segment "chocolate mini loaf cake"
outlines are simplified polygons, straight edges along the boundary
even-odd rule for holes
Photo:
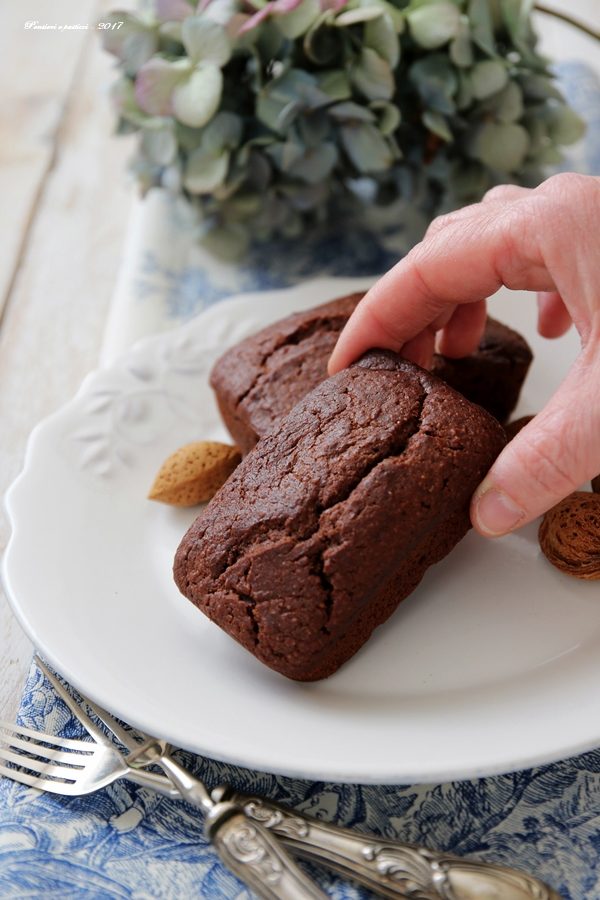
[[[504,445],[504,430],[490,415],[431,374],[385,351],[376,351],[314,388],[246,457],[187,532],[175,556],[174,576],[179,589],[202,611],[266,665],[294,680],[311,681],[330,676],[364,644],[372,633],[416,587],[428,567],[443,558],[469,529],[469,503],[472,493]]]
[[[433,360],[432,371],[471,401],[482,406],[503,424],[517,405],[522,386],[533,358],[530,347],[520,334],[488,316],[483,336],[476,351],[467,357],[455,359],[436,354]]]
[[[302,312],[296,313],[276,322],[230,348],[214,365],[210,378],[222,417],[238,447],[245,454],[302,398],[327,377],[327,363],[339,335],[364,293],[355,293]]]
[[[215,364],[210,379],[224,421],[237,445],[245,454],[306,394],[327,377],[327,362],[341,331],[363,294],[356,293],[284,318],[230,348]],[[526,341],[516,332],[488,317],[485,332],[477,351],[468,357],[457,360],[435,355],[432,370],[471,400],[482,406],[504,423],[515,406],[532,357]]]

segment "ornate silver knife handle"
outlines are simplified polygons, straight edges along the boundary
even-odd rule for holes
[[[258,820],[248,816],[236,802],[216,802],[206,816],[205,831],[224,864],[254,891],[258,896],[267,900],[326,900],[326,895],[299,868],[280,844],[279,840]]]
[[[237,793],[225,786],[212,791],[214,801],[228,800],[248,817],[274,833],[296,854],[321,863],[350,879],[360,883],[382,897],[396,898],[401,897],[407,900],[561,900],[560,895],[538,879],[520,871],[499,865],[468,860],[418,847],[380,839],[304,817],[261,798]]]

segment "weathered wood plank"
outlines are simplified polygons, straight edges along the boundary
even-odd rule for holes
[[[27,23],[35,21],[69,24],[92,22],[94,5],[93,0],[56,0],[51,4],[40,4],[39,0],[22,0],[18,3],[4,4],[1,12],[0,47],[0,191],[3,213],[0,229],[0,314],[6,301],[22,252],[34,211],[46,174],[53,164],[58,135],[69,93],[87,35],[84,30],[48,31],[25,27]]]
[[[64,83],[60,88],[68,95],[52,104],[47,98],[39,101],[56,135],[53,164],[42,177],[43,185],[23,254],[6,306],[0,334],[0,417],[2,437],[0,444],[0,492],[4,491],[21,469],[27,437],[35,424],[73,395],[86,373],[96,365],[123,244],[133,192],[125,174],[126,161],[131,149],[127,140],[113,138],[113,120],[106,89],[112,78],[111,61],[101,50],[96,31],[88,31],[81,45],[79,66],[53,56],[50,68],[67,64],[75,81],[70,92]],[[32,651],[3,598],[0,607],[0,718],[10,717],[15,712]],[[0,550],[5,547],[9,531],[4,512],[0,517]],[[24,145],[31,145],[32,157],[38,153],[34,125]],[[54,118],[61,103],[65,106],[63,121]],[[72,21],[80,21],[81,11],[73,13]],[[58,18],[57,3],[51,12]]]

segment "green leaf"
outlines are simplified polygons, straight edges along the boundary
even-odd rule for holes
[[[482,50],[492,57],[496,52],[492,14],[490,7],[490,0],[470,0],[468,7],[468,14],[473,42]]]
[[[455,107],[453,99],[458,87],[457,72],[443,53],[425,55],[410,67],[409,78],[416,88],[425,106],[443,114],[450,115],[454,113]]]
[[[507,124],[487,122],[482,125],[475,136],[472,147],[472,152],[474,156],[492,169],[502,172],[509,173],[518,170],[523,164],[530,146],[529,136],[527,131],[521,125],[512,123]]]
[[[356,122],[367,122],[371,123],[375,121],[376,117],[370,109],[352,102],[346,102],[337,104],[329,109],[329,114],[336,120],[355,123]]]
[[[574,143],[582,138],[586,130],[586,126],[584,122],[574,110],[563,104],[559,104],[549,109],[544,117],[547,124],[548,134],[553,142],[560,145],[569,145]]]
[[[192,194],[203,194],[210,193],[225,181],[229,164],[229,152],[226,151],[218,155],[208,154],[201,149],[191,154],[184,169],[183,180],[183,187]]]
[[[202,131],[201,146],[207,153],[217,155],[226,149],[231,150],[238,146],[242,135],[242,120],[240,116],[227,111],[219,111]]]
[[[457,109],[461,111],[468,108],[473,103],[473,95],[470,78],[467,72],[463,70],[459,70],[458,75],[458,87],[455,99]]]
[[[401,123],[401,111],[395,104],[385,101],[375,101],[370,104],[371,109],[375,110],[377,117],[377,124],[381,133],[386,136],[393,134]]]
[[[137,104],[134,89],[134,84],[129,77],[120,77],[111,87],[110,94],[112,103],[118,114],[122,119],[131,125],[139,127],[145,125],[148,115],[141,110]]]
[[[457,33],[460,22],[460,11],[456,5],[448,0],[437,0],[437,2],[430,2],[408,12],[407,18],[411,34],[417,44],[426,49],[434,49],[442,46],[450,41]]]
[[[508,74],[505,66],[500,62],[496,60],[484,60],[476,64],[473,68],[470,74],[471,80],[471,85],[475,98],[481,100],[499,92],[507,85],[508,79]]]
[[[118,58],[123,72],[129,75],[135,75],[142,65],[150,59],[158,47],[157,26],[144,21],[139,17],[129,12],[119,11],[114,11],[107,15],[103,16],[102,21],[113,23],[122,22],[121,27],[113,29],[103,29],[101,35],[102,43],[105,50]]]
[[[382,7],[384,11],[390,18],[397,34],[400,34],[404,32],[406,27],[406,23],[403,11],[399,9],[392,3],[385,0],[379,0],[379,3]]]
[[[369,47],[363,47],[359,62],[351,70],[351,79],[353,83],[364,96],[371,100],[383,99],[388,100],[393,96],[395,84],[393,75],[390,65],[373,50]]]
[[[514,122],[520,119],[523,113],[523,97],[522,92],[518,84],[514,81],[510,81],[498,96],[495,111],[495,115],[497,120],[503,123],[509,123]]]
[[[173,112],[177,119],[187,125],[194,127],[199,127],[206,124],[216,112],[220,103],[223,85],[223,77],[220,68],[211,63],[198,66],[186,80],[175,87],[172,97]]]
[[[530,26],[530,18],[533,5],[533,0],[500,0],[501,15],[505,25],[514,43],[518,44],[527,40],[529,36]]]
[[[330,142],[324,142],[318,147],[307,149],[305,153],[294,163],[289,167],[289,174],[309,184],[316,184],[326,179],[331,173],[338,159],[338,152],[336,146]]]
[[[328,139],[331,131],[331,126],[329,118],[325,111],[318,111],[310,114],[299,117],[297,124],[298,131],[304,144],[310,148],[316,147],[324,141]]]
[[[305,34],[303,40],[303,51],[312,62],[323,65],[333,61],[338,61],[342,52],[341,36],[331,26],[334,14],[332,10],[324,10],[317,18]]]
[[[318,88],[332,100],[344,100],[351,97],[351,89],[349,80],[345,73],[340,70],[332,70],[318,75]]]
[[[168,124],[158,128],[144,128],[143,133],[141,147],[142,152],[149,161],[160,166],[167,166],[176,158],[177,152],[177,144],[172,125]]]
[[[256,113],[257,119],[273,131],[278,132],[280,127],[280,116],[282,111],[285,107],[286,103],[278,99],[274,99],[268,91],[264,90],[258,95],[256,102]]]
[[[528,72],[519,76],[519,82],[527,99],[538,101],[548,99],[555,99],[564,102],[563,96],[553,82],[551,76],[547,75],[540,75],[532,72]]]
[[[360,6],[356,8],[344,10],[335,19],[333,24],[337,27],[346,27],[351,25],[376,19],[380,17],[383,13],[382,7],[378,5],[373,5],[369,6]]]
[[[455,38],[451,41],[449,52],[450,58],[455,65],[460,68],[466,68],[471,66],[473,62],[473,49],[471,39],[471,34],[468,21],[462,16],[458,28]]]
[[[229,222],[209,229],[202,239],[203,246],[212,254],[226,261],[231,262],[239,260],[248,249],[249,234],[244,227],[236,223]]]
[[[340,127],[340,135],[343,147],[352,162],[358,171],[365,174],[384,171],[390,168],[393,161],[393,155],[387,142],[375,126],[365,123],[355,124],[345,124]]]
[[[435,134],[447,142],[453,142],[453,136],[446,119],[440,113],[428,110],[422,114],[422,122],[429,131]]]
[[[149,114],[160,116],[171,115],[171,96],[176,85],[192,72],[187,59],[181,59],[171,62],[156,56],[147,62],[139,69],[135,81],[135,96],[139,107]]]
[[[193,63],[203,62],[212,63],[218,66],[224,66],[229,60],[231,56],[231,45],[227,34],[223,26],[202,16],[191,16],[182,23],[182,40],[188,56]]]
[[[371,48],[382,58],[387,62],[392,69],[397,67],[400,57],[400,43],[393,23],[391,17],[385,13],[367,23],[364,32],[364,41],[367,47]]]
[[[286,38],[290,39],[294,39],[304,34],[320,14],[321,10],[319,0],[302,0],[302,3],[292,11],[276,17],[274,21],[277,27]]]

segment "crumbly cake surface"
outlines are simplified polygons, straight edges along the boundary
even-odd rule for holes
[[[493,418],[434,376],[392,354],[380,351],[367,354],[359,363],[318,385],[251,451],[187,532],[176,554],[174,573],[179,588],[196,606],[268,666],[293,679],[308,681],[328,677],[363,645],[373,631],[418,584],[427,568],[445,556],[470,528],[468,511],[471,494],[505,443],[504,431]]]
[[[482,406],[501,422],[505,422],[517,404],[521,389],[533,357],[530,347],[519,333],[488,316],[484,333],[477,349],[472,355],[458,359],[453,359],[440,355],[434,355],[432,371],[473,402]]]
[[[245,454],[301,399],[327,377],[327,361],[343,327],[363,295],[356,293],[284,318],[231,348],[216,363],[211,374],[211,385],[215,391],[221,414],[235,442]],[[438,355],[434,357],[432,371],[472,401],[484,407],[503,423],[515,406],[532,357],[529,347],[518,333],[489,317],[478,349],[471,356],[456,360]]]

